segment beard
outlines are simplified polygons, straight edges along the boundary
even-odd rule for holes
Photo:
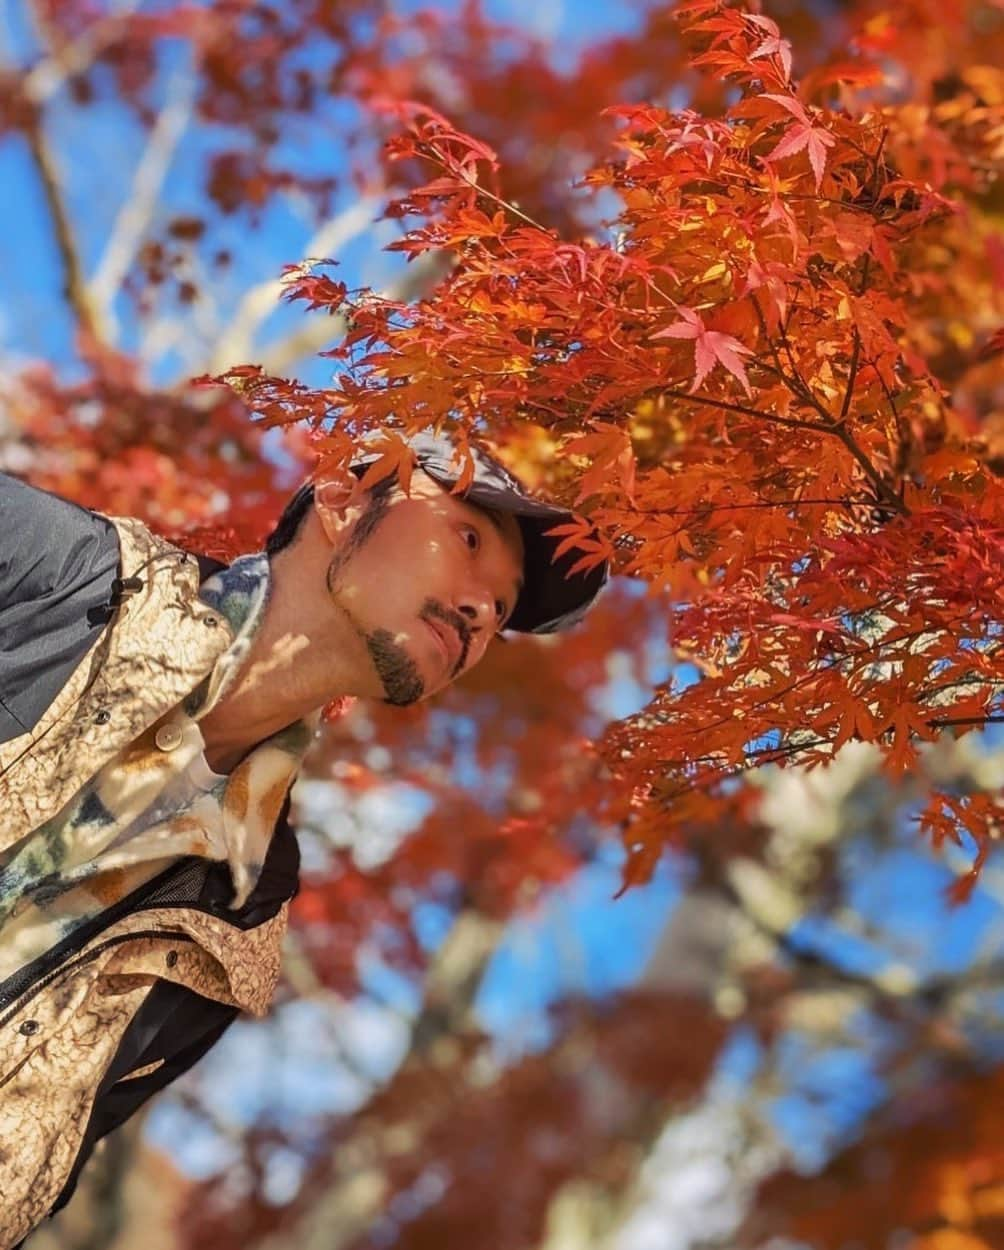
[[[388,502],[387,495],[371,496],[367,511],[357,524],[344,548],[333,555],[326,574],[328,593],[346,617],[353,630],[363,641],[384,693],[384,701],[394,706],[405,707],[419,702],[426,695],[426,684],[415,661],[404,646],[397,642],[390,631],[381,627],[367,629],[339,599],[338,593],[345,573],[351,565],[353,558],[374,534],[385,516]],[[464,618],[430,597],[424,601],[420,613],[422,619],[438,618],[449,623],[457,632],[461,642],[461,654],[451,675],[451,680],[462,670],[466,662],[472,639],[470,627]]]
[[[426,694],[426,685],[418,666],[405,647],[397,642],[389,630],[382,628],[367,630],[343,607],[350,623],[365,645],[383,689],[385,702],[395,706],[405,707],[417,703]],[[451,680],[464,668],[471,643],[471,632],[465,620],[432,598],[425,601],[419,614],[424,621],[437,618],[447,622],[457,630],[461,641],[461,653],[451,674]]]
[[[394,641],[394,637],[388,630],[379,628],[368,632],[360,631],[384,692],[384,701],[395,706],[404,707],[417,703],[425,695],[425,685],[417,665],[404,647]]]
[[[381,627],[367,629],[337,597],[338,579],[330,579],[328,584],[337,608],[342,613],[355,634],[360,638],[364,645],[382,688],[384,701],[395,706],[404,707],[413,705],[425,697],[426,687],[418,666],[405,647],[396,641],[393,632]]]
[[[385,492],[370,496],[367,509],[354,528],[346,545],[332,557],[327,570],[326,581],[329,594],[346,617],[354,631],[363,641],[384,692],[384,701],[395,706],[409,706],[419,701],[425,694],[425,684],[413,659],[388,630],[381,628],[367,630],[337,597],[343,575],[350,566],[353,558],[366,544],[378,528],[387,511],[390,496]]]
[[[385,628],[366,629],[338,597],[342,576],[351,564],[352,557],[372,534],[375,525],[368,528],[361,541],[334,555],[328,567],[326,578],[329,594],[365,646],[384,693],[384,701],[394,706],[406,707],[417,703],[425,696],[426,687],[417,665],[406,649],[395,641],[393,634]]]

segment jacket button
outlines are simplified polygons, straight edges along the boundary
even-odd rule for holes
[[[20,1024],[19,1031],[22,1035],[30,1036],[38,1032],[40,1028],[39,1022],[34,1019],[27,1019]]]
[[[167,952],[165,959],[167,967],[172,968],[178,963],[178,953],[173,950]]]
[[[161,750],[167,752],[175,749],[182,742],[183,732],[177,724],[165,724],[158,729],[155,735],[155,744]]]

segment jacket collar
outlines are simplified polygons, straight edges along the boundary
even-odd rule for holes
[[[187,714],[197,719],[208,714],[232,685],[245,660],[262,621],[271,589],[270,564],[266,552],[256,552],[241,557],[214,573],[201,584],[198,597],[217,612],[230,625],[234,640],[218,659],[210,674],[185,700],[184,707]]]

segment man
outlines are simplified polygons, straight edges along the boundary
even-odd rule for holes
[[[605,582],[606,566],[566,577],[577,550],[552,560],[557,541],[544,532],[572,514],[530,496],[496,460],[475,450],[475,474],[463,497],[450,491],[458,475],[449,444],[429,435],[411,440],[417,466],[407,494],[389,478],[362,494],[352,479],[305,486],[292,498],[265,548],[227,566],[180,551],[131,518],[105,518],[0,474],[0,906],[0,1246],[9,1247],[67,1201],[95,1143],[204,1054],[241,1010],[264,1014],[275,986],[288,904],[297,887],[298,851],[288,820],[289,792],[324,705],[341,694],[407,705],[432,695],[479,661],[500,628],[550,633],[579,619]],[[373,456],[351,466],[359,478]]]

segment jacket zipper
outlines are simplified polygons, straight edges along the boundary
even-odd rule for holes
[[[153,929],[138,931],[116,936],[102,943],[86,954],[74,960],[67,961],[36,982],[0,1019],[1,1029],[38,995],[56,979],[73,972],[93,961],[105,950],[128,941],[141,938],[168,938],[177,943],[196,941],[192,936],[173,930],[160,930]]]

